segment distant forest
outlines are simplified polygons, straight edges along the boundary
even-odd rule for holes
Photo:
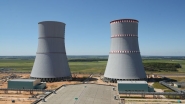
[[[160,71],[158,72],[163,71],[177,71],[177,68],[181,68],[181,65],[178,63],[143,63],[144,67],[146,71]]]

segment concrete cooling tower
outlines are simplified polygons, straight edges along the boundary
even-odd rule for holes
[[[146,79],[146,74],[143,66],[142,61],[140,54],[138,43],[138,20],[130,19],[122,19],[118,20],[114,20],[110,22],[111,28],[111,47],[109,55],[108,61],[104,75],[104,79],[106,80],[113,81],[113,82],[119,80],[142,80]]]
[[[36,57],[32,70],[31,74],[31,78],[41,79],[41,81],[46,82],[53,82],[71,78],[71,74],[68,63],[65,48],[64,38],[65,36],[65,23],[52,21],[46,21],[42,22],[38,22],[39,30],[38,47],[36,55]]]

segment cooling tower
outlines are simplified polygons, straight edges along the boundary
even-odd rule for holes
[[[118,20],[114,20],[110,22],[111,30],[111,47],[107,64],[106,69],[104,75],[104,79],[107,80],[115,81],[120,80],[142,80],[146,79],[146,73],[145,73],[140,54],[138,43],[138,20],[130,19],[122,19]]]
[[[36,57],[32,70],[31,74],[31,78],[41,79],[41,81],[48,82],[61,81],[59,80],[67,79],[71,77],[71,74],[68,63],[65,48],[64,38],[65,36],[65,23],[52,21],[44,21],[38,23],[39,29],[38,48],[37,50]]]

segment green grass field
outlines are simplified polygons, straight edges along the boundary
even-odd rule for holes
[[[107,62],[105,61],[95,61],[93,62],[69,62],[69,65],[72,72],[76,72],[91,73],[104,73],[104,72],[106,65]],[[27,72],[31,71],[34,61],[35,60],[29,60],[13,59],[0,59],[0,68],[6,68],[15,69],[11,71],[20,71]]]
[[[104,72],[106,65],[107,62],[105,61],[98,61],[96,62],[69,62],[69,65],[72,72],[80,72],[95,73],[104,73]]]
[[[29,60],[15,59],[0,59],[0,68],[6,68],[15,69],[12,71],[23,71],[24,72],[31,71],[33,64],[34,60]]]
[[[69,65],[72,72],[76,72],[97,73],[104,73],[104,71],[106,67],[107,61],[94,61],[90,62],[69,62]],[[31,71],[33,64],[34,60],[32,59],[28,60],[24,59],[0,59],[0,68],[8,68],[15,69],[12,71],[22,71],[26,72],[27,71]],[[162,60],[163,59],[145,59],[144,58],[143,63],[152,62],[173,63],[180,63],[182,67],[183,68],[179,68],[178,71],[180,73],[185,72],[185,60],[181,61]],[[175,73],[173,72],[163,72],[166,73]],[[151,73],[149,72],[148,72],[146,73]]]
[[[153,87],[159,89],[164,89],[162,90],[168,89],[168,88],[162,85],[158,82],[154,82]]]

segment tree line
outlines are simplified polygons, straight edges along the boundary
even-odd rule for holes
[[[143,63],[144,67],[146,71],[177,71],[177,68],[181,68],[181,65],[178,63],[160,63],[154,62],[156,63]]]

